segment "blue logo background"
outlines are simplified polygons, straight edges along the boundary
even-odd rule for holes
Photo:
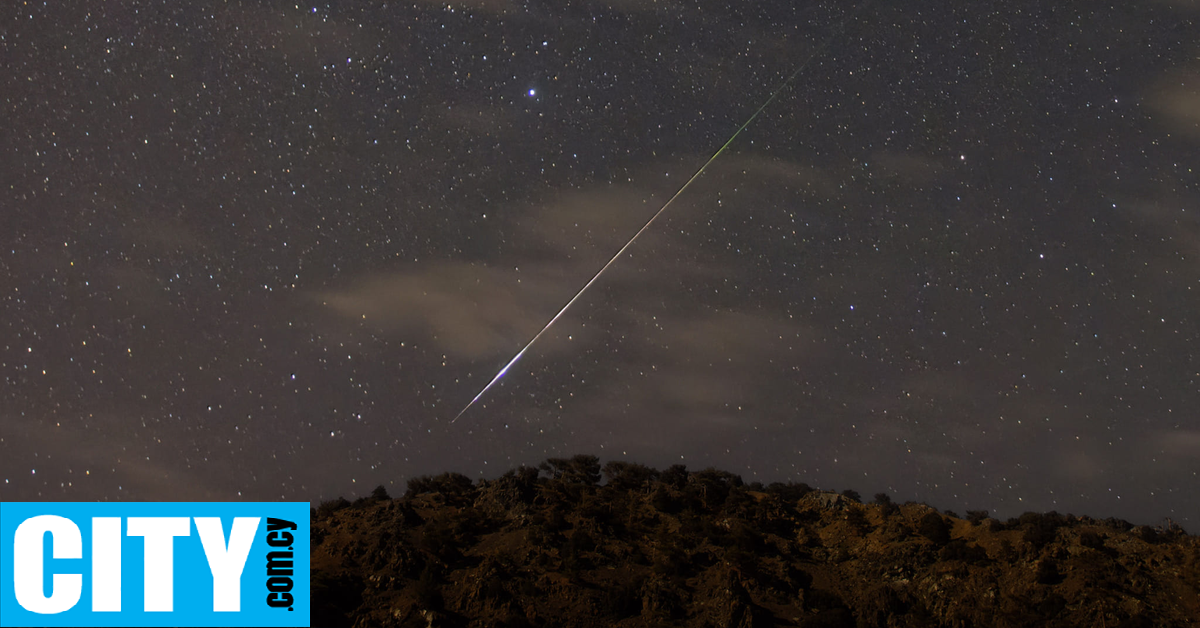
[[[8,503],[0,503],[0,626],[309,626],[310,616],[310,515],[308,502],[230,502],[45,503]],[[240,612],[213,612],[213,578],[194,520],[190,521],[190,535],[174,538],[174,591],[172,612],[144,612],[144,537],[128,535],[128,517],[219,517],[228,544],[234,517],[256,517],[260,519],[241,576]],[[82,559],[52,559],[50,534],[43,535],[44,593],[50,595],[53,573],[83,573],[82,591],[78,604],[59,614],[41,614],[28,611],[18,603],[15,591],[13,554],[15,529],[25,520],[41,515],[57,515],[71,520],[79,528],[83,543]],[[92,517],[121,517],[121,612],[92,612]],[[297,525],[291,547],[293,566],[292,609],[268,607],[266,556],[269,551],[288,550],[267,545],[268,518],[284,519]]]

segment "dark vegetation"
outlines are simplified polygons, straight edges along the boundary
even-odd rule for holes
[[[865,505],[858,493],[818,491],[804,484],[744,484],[740,476],[711,468],[693,472],[678,464],[662,471],[616,460],[602,466],[594,456],[576,456],[512,470],[495,480],[475,482],[456,472],[412,479],[402,499],[392,499],[382,487],[354,502],[338,498],[313,509],[313,626],[462,626],[493,627],[642,626],[749,627],[760,626],[1186,626],[1200,623],[1200,541],[1174,526],[1159,528],[1053,513],[1030,513],[1002,522],[981,511],[968,511],[966,519],[916,503],[897,504],[882,492]]]

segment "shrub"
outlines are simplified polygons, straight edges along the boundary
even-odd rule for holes
[[[436,574],[431,565],[427,564],[421,573],[415,589],[418,605],[425,609],[434,610],[441,610],[444,605],[444,601]]]
[[[956,560],[972,564],[979,563],[988,560],[987,551],[977,545],[969,544],[965,541],[961,539],[956,539],[951,541],[943,547],[939,554],[939,559],[945,561]]]
[[[1056,529],[1052,527],[1043,525],[1029,526],[1023,531],[1022,540],[1032,545],[1035,549],[1039,550],[1056,539]]]
[[[663,486],[659,486],[654,492],[651,497],[651,504],[658,511],[669,514],[678,514],[682,509],[682,502],[672,494],[671,490]]]
[[[433,491],[432,480],[431,476],[423,475],[408,480],[406,484],[407,489],[403,497],[406,499],[410,499],[420,494],[431,492]]]
[[[471,492],[474,488],[474,483],[470,478],[460,473],[454,472],[449,472],[435,476],[432,480],[435,490],[445,495],[463,495]]]
[[[603,606],[608,612],[612,618],[621,619],[641,615],[643,608],[643,599],[642,592],[646,579],[644,575],[639,574],[633,577],[619,580],[604,590],[604,602]]]
[[[649,467],[639,464],[620,461],[610,461],[603,466],[602,472],[607,481],[607,485],[617,490],[626,491],[640,490],[655,480],[658,475],[657,471]]]
[[[1079,544],[1084,547],[1095,549],[1102,549],[1104,546],[1104,537],[1098,533],[1093,531],[1085,531],[1080,533],[1079,540]]]
[[[1044,514],[1028,512],[1021,515],[1018,521],[1024,530],[1022,540],[1032,545],[1035,549],[1040,550],[1056,538],[1057,529],[1062,523],[1061,516],[1053,512]]]
[[[792,589],[800,591],[809,589],[812,585],[813,579],[812,575],[802,569],[794,564],[788,563],[786,566],[785,581]]]
[[[335,512],[347,508],[352,504],[342,496],[335,499],[322,502],[317,509],[317,513],[318,517],[326,517]]]
[[[514,470],[509,470],[489,485],[496,493],[506,495],[506,499],[514,498],[518,502],[528,504],[536,498],[539,473],[538,469],[526,466],[522,466]]]
[[[1015,559],[1016,553],[1011,542],[1007,539],[1002,539],[1000,543],[998,556],[1001,561],[1010,562]]]
[[[333,626],[352,625],[355,610],[361,605],[365,588],[361,577],[347,573],[334,574],[315,569],[312,573],[311,588],[311,625],[322,626],[328,625]]]
[[[928,512],[920,521],[918,527],[918,533],[937,545],[944,545],[950,541],[950,525],[942,516],[935,512]]]
[[[989,518],[989,511],[985,510],[967,510],[966,512],[968,521],[974,525],[978,525]]]
[[[653,564],[653,568],[656,573],[668,576],[684,576],[688,568],[686,553],[672,542],[664,542],[660,541],[655,550]]]
[[[757,553],[763,549],[764,545],[762,537],[752,526],[743,521],[737,521],[731,526],[730,533],[730,540],[734,546],[744,551],[751,553]]]
[[[772,495],[784,501],[791,502],[795,502],[807,494],[813,491],[812,487],[804,483],[785,483],[775,482],[767,485],[767,492]]]
[[[852,489],[846,489],[841,492],[841,495],[846,498],[853,502],[857,503],[861,503],[861,495],[856,491]]]
[[[1039,616],[1048,619],[1055,617],[1067,607],[1067,602],[1065,598],[1055,593],[1053,593],[1037,604],[1036,609]]]
[[[685,494],[700,502],[704,508],[718,509],[723,506],[731,493],[742,486],[742,479],[738,475],[712,468],[707,468],[692,475],[692,480],[684,490]]]
[[[1102,523],[1108,527],[1124,532],[1131,530],[1134,526],[1129,522],[1122,519],[1114,518],[1110,518],[1103,519]]]
[[[455,532],[456,525],[452,516],[443,514],[429,521],[422,527],[418,547],[445,562],[452,562],[457,560],[461,557]]]
[[[580,454],[569,459],[559,458],[550,458],[539,465],[540,469],[548,474],[549,478],[553,480],[561,480],[569,484],[578,484],[586,486],[594,486],[599,482],[601,475],[601,468],[599,460],[596,456]]]
[[[591,536],[584,530],[577,529],[572,532],[569,541],[569,552],[576,553],[589,552],[595,550],[595,543]]]
[[[689,475],[685,465],[677,464],[671,466],[660,474],[660,481],[677,489],[681,489],[685,487],[688,481]]]
[[[468,477],[462,474],[454,472],[447,472],[434,477],[425,475],[410,479],[407,483],[407,488],[404,498],[409,499],[424,493],[440,493],[446,496],[455,496],[466,495],[474,489],[473,481]]]
[[[586,558],[584,554],[591,551],[595,548],[595,544],[591,536],[584,530],[577,529],[571,534],[565,550],[563,564],[567,571],[573,575],[577,575],[580,570],[587,569],[592,566],[591,562]]]
[[[886,493],[879,493],[875,495],[874,502],[877,505],[881,508],[881,513],[884,518],[887,518],[892,516],[899,512],[899,506],[894,503]]]
[[[1051,585],[1060,583],[1063,579],[1054,560],[1046,559],[1039,562],[1035,574],[1035,579],[1038,584]]]
[[[856,534],[863,534],[871,527],[866,518],[863,510],[858,507],[853,507],[846,512],[846,519],[849,524]]]

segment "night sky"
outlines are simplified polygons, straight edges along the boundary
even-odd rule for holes
[[[1156,524],[1168,516],[1194,532],[1200,521],[1200,5],[1193,1],[1021,2],[716,3],[670,0],[279,3],[194,1],[6,2],[0,12],[0,496],[5,500],[320,500],[365,494],[380,483],[397,495],[413,476],[455,470],[478,478],[577,452],[650,464],[730,469],[748,481],[794,481],[1007,516],[1045,509]],[[798,67],[796,79],[461,420],[449,421]]]

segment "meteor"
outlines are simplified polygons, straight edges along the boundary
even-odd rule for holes
[[[699,167],[696,171],[593,276],[574,295],[520,350],[478,393],[449,423],[454,423],[460,418],[492,388],[541,336],[599,279],[601,275],[621,257],[625,252],[678,197],[696,180],[777,97],[830,42],[844,27],[849,16],[839,24],[838,28],[825,39],[770,95],[713,155]]]

